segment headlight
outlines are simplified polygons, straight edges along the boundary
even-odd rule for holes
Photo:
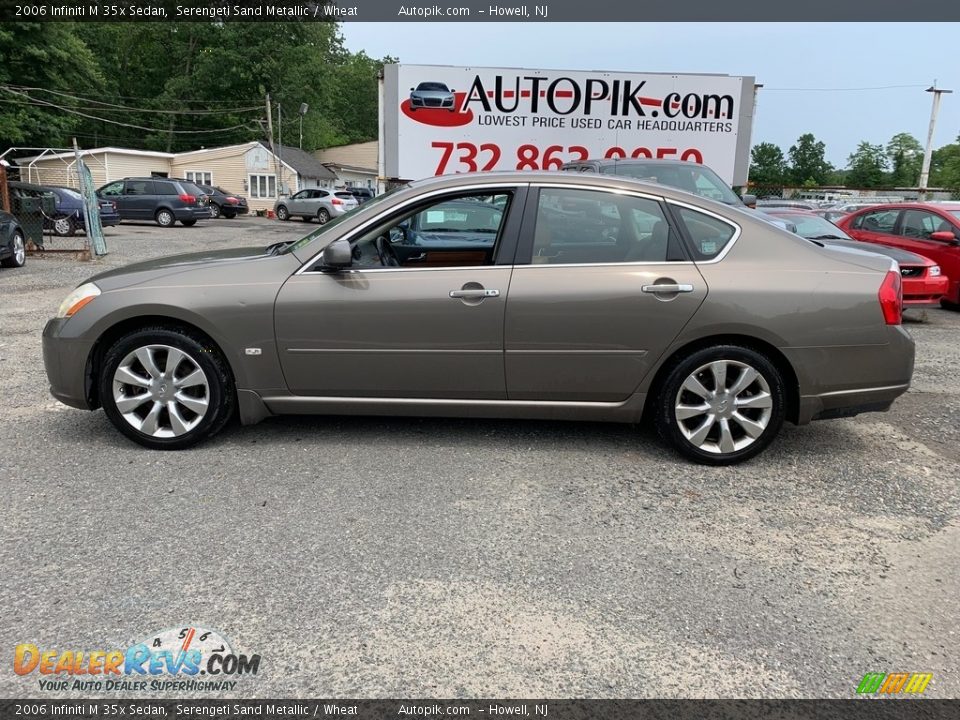
[[[101,293],[100,289],[93,283],[85,283],[77,288],[68,295],[60,305],[57,314],[58,318],[72,317],[77,312]]]
[[[936,277],[941,275],[941,268],[936,265],[929,267],[928,274],[931,277]]]

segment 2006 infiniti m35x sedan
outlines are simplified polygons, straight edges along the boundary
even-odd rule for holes
[[[831,249],[779,229],[755,214],[661,185],[616,176],[529,172],[466,174],[424,180],[374,199],[295,242],[164,258],[102,273],[72,291],[44,331],[44,358],[53,396],[74,408],[103,408],[116,428],[139,444],[158,449],[183,449],[219,431],[236,414],[244,424],[287,413],[467,416],[637,422],[646,416],[678,451],[699,463],[726,464],[748,459],[769,444],[786,419],[796,423],[886,409],[910,385],[914,344],[900,325],[900,275],[890,259],[867,252]]]

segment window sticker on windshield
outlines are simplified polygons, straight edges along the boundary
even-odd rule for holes
[[[445,215],[443,210],[428,210],[426,214],[426,223],[443,223]]]
[[[711,241],[701,241],[700,245],[701,253],[705,255],[714,255],[717,251],[717,245],[716,241],[709,240]]]

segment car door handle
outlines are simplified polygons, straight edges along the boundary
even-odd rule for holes
[[[688,293],[693,292],[694,288],[692,284],[687,284],[666,283],[662,284],[643,285],[640,290],[645,293],[659,294]]]
[[[484,289],[469,289],[453,290],[449,292],[449,297],[456,299],[480,299],[490,297],[499,297],[500,291],[496,289]]]

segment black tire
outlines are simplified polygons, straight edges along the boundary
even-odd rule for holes
[[[215,219],[221,217],[221,210],[220,206],[212,202],[208,205],[211,212],[211,218]]]
[[[64,217],[56,218],[53,223],[53,231],[56,236],[65,237],[73,236],[76,232],[77,229],[75,220],[71,217],[65,215]]]
[[[232,212],[223,212],[223,217],[229,220],[229,219],[233,219],[237,216],[236,213]]]
[[[181,221],[182,225],[186,226],[187,227],[192,227],[197,224],[197,220],[193,219],[195,220],[187,220]]]
[[[26,257],[25,240],[22,230],[18,228],[12,232],[10,245],[11,253],[10,257],[0,261],[0,265],[9,268],[19,268],[24,266]]]
[[[948,310],[956,311],[960,310],[960,304],[951,301],[946,299],[941,299],[940,302],[941,307]]]
[[[330,219],[330,215],[328,211],[324,208],[320,208],[317,213],[316,217],[318,222],[322,225],[327,223]]]
[[[168,227],[172,227],[176,221],[174,214],[171,210],[164,208],[159,208],[155,214],[155,220],[159,226],[167,228]]]
[[[281,205],[277,208],[276,213],[277,219],[283,221],[287,221],[290,217],[288,209],[283,205]]]
[[[785,393],[783,380],[779,371],[765,355],[748,348],[732,345],[722,345],[697,351],[674,362],[654,398],[655,424],[659,435],[686,457],[699,463],[711,465],[728,465],[744,461],[758,454],[775,438],[783,424],[785,413]],[[758,377],[743,387],[733,400],[745,400],[769,394],[769,408],[743,408],[735,411],[761,431],[750,441],[750,435],[738,419],[726,415],[726,425],[732,444],[743,444],[739,449],[723,450],[719,444],[724,419],[713,420],[719,413],[733,413],[737,406],[725,393],[709,401],[687,390],[680,391],[687,379],[695,376],[706,391],[716,391],[715,374],[704,369],[717,362],[730,363],[724,369],[725,389],[734,389],[745,367],[752,369]],[[710,407],[709,411],[678,421],[677,406],[682,400],[684,405]],[[709,430],[698,444],[685,435],[709,424]]]
[[[200,334],[184,328],[153,326],[127,334],[114,343],[106,354],[97,379],[101,403],[108,418],[119,431],[135,442],[151,449],[176,450],[188,448],[218,433],[234,414],[236,407],[235,389],[232,373],[221,352]],[[118,407],[114,394],[114,376],[121,363],[137,350],[153,345],[175,348],[186,355],[184,362],[194,365],[203,371],[206,382],[205,393],[201,399],[207,402],[207,408],[196,425],[183,434],[172,437],[159,437],[142,432],[131,424]],[[164,411],[171,427],[169,411],[161,409],[158,414],[162,425]],[[141,389],[136,386],[122,386],[123,392]],[[185,366],[179,364],[173,368],[164,368],[172,373]],[[170,355],[166,354],[161,360],[165,365]],[[145,415],[147,409],[142,406],[135,411],[143,410]],[[154,350],[158,365],[161,359]],[[146,400],[143,405],[149,405],[152,400]],[[158,355],[165,355],[161,349]]]

